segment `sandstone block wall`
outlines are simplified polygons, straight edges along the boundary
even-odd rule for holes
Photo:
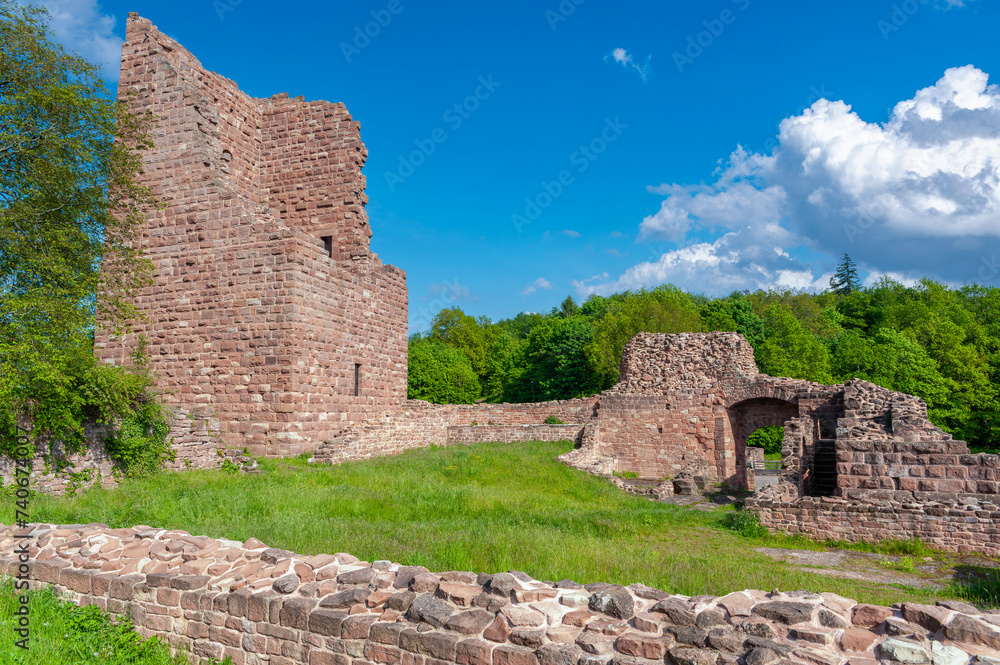
[[[307,556],[268,547],[254,539],[244,542],[219,540],[143,526],[112,530],[103,525],[74,526],[34,525],[30,546],[32,587],[47,583],[70,594],[77,603],[130,614],[143,636],[159,636],[173,646],[186,646],[195,657],[231,657],[235,665],[553,665],[729,665],[782,662],[797,665],[843,665],[947,662],[959,665],[995,662],[1000,656],[1000,615],[984,613],[964,603],[945,601],[934,607],[910,603],[890,607],[866,605],[830,593],[738,591],[722,596],[681,597],[643,585],[538,581],[525,573],[432,572],[387,561],[363,562],[345,553]],[[5,526],[0,529],[0,568],[16,575],[18,542]]]
[[[350,423],[376,415],[406,399],[406,273],[384,264],[370,251],[364,177],[361,171],[367,157],[357,124],[341,103],[309,102],[283,94],[257,100],[240,91],[235,83],[203,68],[192,54],[134,13],[128,20],[119,87],[119,98],[129,99],[135,112],[152,112],[158,119],[154,149],[146,156],[144,181],[166,208],[152,212],[141,244],[154,263],[156,283],[137,300],[146,317],[132,337],[114,340],[102,331],[96,337],[96,353],[107,362],[124,362],[140,334],[148,338],[152,366],[168,399],[184,409],[211,408],[225,444],[249,448],[254,455],[285,456],[315,450],[319,443]],[[355,397],[355,367],[360,365],[360,389]]]
[[[556,425],[535,424],[531,425],[490,425],[448,426],[447,431],[447,444],[470,444],[480,442],[507,442],[548,441],[576,441],[582,430],[582,426],[578,424],[568,425]]]
[[[501,404],[437,405],[418,400],[408,400],[401,408],[386,413],[375,419],[350,426],[323,444],[313,457],[316,462],[332,463],[398,454],[406,450],[428,447],[432,444],[468,443],[488,441],[511,442],[533,440],[576,440],[586,420],[592,417],[597,397],[527,404]],[[550,416],[568,424],[564,426],[545,426],[544,422]]]
[[[893,500],[860,502],[836,497],[805,497],[789,502],[766,497],[747,500],[747,508],[756,512],[770,530],[791,535],[802,535],[819,540],[834,540],[850,542],[881,542],[887,540],[905,541],[917,539],[929,547],[951,552],[984,554],[988,556],[1000,556],[1000,498],[994,495],[942,496],[940,501],[916,501],[902,502]]]

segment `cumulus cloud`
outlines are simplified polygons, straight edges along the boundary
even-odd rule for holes
[[[749,153],[738,147],[710,185],[663,184],[650,190],[666,197],[658,212],[641,221],[640,240],[669,240],[683,246],[620,276],[621,284],[635,285],[689,278],[697,268],[714,271],[704,287],[723,289],[744,279],[741,289],[762,285],[819,284],[821,277],[807,279],[808,267],[783,268],[771,261],[748,263],[750,246],[780,246],[785,252],[801,246],[829,257],[831,265],[845,251],[867,269],[908,279],[927,275],[950,283],[977,282],[980,259],[1000,253],[1000,87],[989,84],[987,74],[971,65],[947,70],[939,81],[896,105],[884,125],[865,121],[846,102],[820,99],[802,113],[781,122],[777,146],[770,155]],[[683,245],[711,230],[725,234],[714,243]],[[735,255],[729,246],[738,237],[744,245]]]
[[[100,66],[105,80],[117,80],[120,69],[121,48],[124,40],[115,33],[116,21],[115,17],[105,14],[96,0],[42,0],[38,3],[50,13],[49,28],[63,47]]]
[[[527,296],[541,289],[546,290],[550,290],[554,287],[548,280],[541,276],[540,278],[529,284],[522,290],[521,294]]]
[[[642,65],[637,64],[632,55],[625,48],[615,48],[611,54],[605,56],[605,61],[613,61],[621,65],[625,68],[635,70],[643,81],[647,80],[652,71],[651,66],[651,61],[652,55],[648,56]]]
[[[560,232],[569,237],[573,238],[577,238],[581,237],[581,234],[574,230],[566,229]]]
[[[727,233],[713,242],[703,242],[664,252],[657,257],[632,267],[615,280],[609,280],[607,274],[573,282],[574,289],[583,297],[594,293],[601,295],[670,283],[694,293],[725,295],[735,290],[779,288],[818,291],[828,286],[830,275],[814,276],[811,270],[785,251],[783,244],[798,244],[798,240],[777,224],[769,224],[759,228],[749,227]]]

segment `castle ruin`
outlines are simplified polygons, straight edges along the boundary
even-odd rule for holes
[[[278,95],[265,100],[248,97],[232,82],[203,68],[191,54],[142,17],[129,15],[118,94],[138,113],[150,111],[159,119],[154,148],[146,156],[144,181],[165,207],[152,212],[141,242],[155,267],[155,284],[140,295],[137,305],[146,314],[136,333],[119,340],[99,333],[95,352],[108,363],[124,362],[143,337],[166,399],[177,410],[173,434],[179,462],[212,467],[222,446],[244,447],[257,457],[311,454],[314,461],[332,463],[388,455],[433,444],[576,439],[578,447],[560,458],[569,465],[603,476],[624,472],[659,481],[697,467],[708,482],[758,490],[757,473],[746,448],[749,435],[764,425],[785,427],[782,461],[771,484],[747,502],[771,529],[846,540],[919,539],[944,549],[1000,554],[1000,456],[970,454],[967,446],[931,424],[922,400],[856,379],[834,386],[759,374],[750,345],[738,333],[639,334],[624,348],[619,383],[602,394],[574,400],[533,404],[434,405],[407,399],[407,296],[405,272],[383,263],[371,252],[363,168],[367,154],[358,127],[343,105]]]
[[[267,99],[250,98],[233,82],[203,68],[195,57],[145,19],[130,13],[122,56],[118,98],[130,101],[134,113],[152,112],[158,120],[154,149],[146,154],[143,181],[165,208],[152,212],[140,243],[155,266],[155,285],[144,290],[136,303],[146,317],[125,340],[98,333],[95,352],[106,362],[123,363],[142,335],[166,400],[201,429],[194,432],[179,417],[175,433],[182,439],[181,456],[189,461],[204,462],[207,438],[217,432],[221,443],[248,448],[253,455],[286,456],[315,451],[319,443],[353,422],[364,420],[400,404],[406,397],[407,355],[407,293],[405,272],[382,262],[371,250],[363,168],[368,154],[356,122],[342,103],[310,102],[280,94]]]

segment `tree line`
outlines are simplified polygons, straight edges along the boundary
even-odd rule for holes
[[[871,287],[860,287],[854,263],[846,255],[828,291],[816,294],[784,290],[737,292],[718,299],[687,293],[671,285],[589,298],[579,305],[571,296],[547,314],[525,313],[496,322],[471,316],[456,307],[440,310],[428,331],[409,337],[409,397],[438,403],[531,402],[590,396],[614,385],[619,377],[619,365],[624,345],[638,332],[667,333],[729,331],[741,333],[753,348],[756,362],[761,373],[833,384],[857,377],[925,399],[932,422],[978,449],[1000,449],[1000,288],[974,285],[955,289],[927,278],[910,287],[885,277]]]

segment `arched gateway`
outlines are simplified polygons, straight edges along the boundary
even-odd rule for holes
[[[720,332],[704,334],[639,334],[630,341],[623,354],[620,383],[600,396],[597,414],[588,427],[582,448],[563,457],[570,464],[593,471],[629,471],[651,480],[672,477],[692,466],[707,470],[713,480],[742,488],[753,488],[753,478],[747,467],[746,441],[750,433],[763,426],[784,426],[790,437],[781,471],[783,480],[795,482],[805,492],[828,492],[814,484],[817,449],[835,437],[838,419],[844,417],[844,386],[827,386],[807,381],[769,377],[758,372],[750,345],[740,334]],[[824,479],[836,471],[824,466]]]

